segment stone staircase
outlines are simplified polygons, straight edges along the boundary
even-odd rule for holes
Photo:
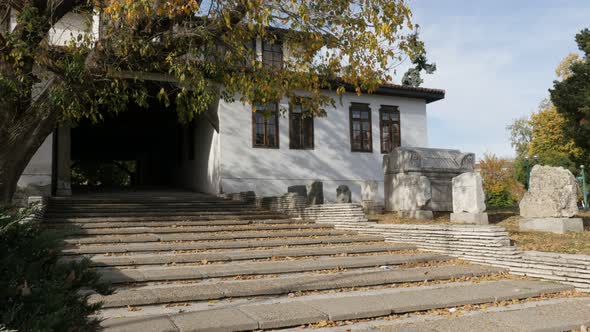
[[[290,218],[283,214],[255,207],[254,203],[186,193],[182,194],[102,195],[50,199],[45,216],[46,226],[66,231],[62,260],[77,260],[87,257],[103,278],[113,283],[115,293],[107,296],[91,295],[90,302],[103,302],[102,325],[108,331],[225,331],[278,329],[326,324],[345,325],[347,330],[363,322],[380,320],[391,316],[447,308],[532,298],[547,294],[571,291],[572,287],[555,283],[509,277],[501,269],[465,263],[443,254],[418,251],[414,245],[387,242],[377,235],[359,235],[353,230],[336,229],[330,224]]]

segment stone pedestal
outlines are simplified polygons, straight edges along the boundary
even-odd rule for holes
[[[488,214],[484,212],[482,213],[474,213],[460,212],[458,213],[451,213],[450,217],[450,221],[454,223],[466,224],[489,225]]]
[[[323,185],[324,184],[320,181],[313,181],[312,183],[306,186],[307,192],[308,205],[317,205],[324,204]]]
[[[434,219],[432,211],[422,210],[401,210],[403,211],[398,211],[398,215],[400,218],[409,219],[430,220]]]
[[[535,165],[530,173],[529,190],[525,194],[519,205],[520,209],[520,214],[522,218],[519,222],[519,227],[521,231],[534,231],[549,232],[562,234],[569,232],[583,232],[583,221],[579,218],[571,218],[578,213],[577,201],[578,187],[576,179],[570,171],[561,167],[555,167]]]
[[[485,201],[485,195],[483,189],[483,181],[480,174],[473,172],[467,172],[452,178],[453,212],[450,217],[451,222],[455,223],[485,225],[489,224],[487,212],[485,213],[486,208]]]
[[[580,218],[524,218],[519,221],[519,229],[522,231],[533,231],[550,232],[560,234],[564,234],[570,232],[584,232],[583,220]]]

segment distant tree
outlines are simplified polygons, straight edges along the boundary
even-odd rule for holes
[[[277,100],[282,97],[293,98],[301,91],[306,91],[305,108],[315,115],[324,115],[326,106],[335,102],[325,91],[326,88],[341,94],[348,90],[358,93],[371,92],[384,82],[391,81],[393,69],[407,57],[427,70],[424,45],[417,37],[407,0],[336,0],[332,1],[192,0],[51,0],[41,1],[19,0],[1,0],[0,5],[0,206],[7,204],[13,196],[18,179],[35,152],[60,120],[76,121],[85,118],[100,122],[106,112],[116,113],[124,111],[130,102],[144,107],[154,99],[175,107],[180,121],[189,121],[219,97],[230,100],[237,96],[244,102]],[[84,35],[68,44],[57,46],[48,41],[47,34],[60,19],[72,11],[91,17],[94,12],[101,13],[102,31],[98,40],[91,35]],[[271,44],[281,39],[287,43],[286,56],[281,67],[265,65],[256,55],[252,41],[259,37]],[[159,93],[148,90],[147,80],[158,87]]]
[[[532,128],[530,120],[526,115],[517,119],[515,119],[511,125],[507,126],[507,129],[510,133],[510,137],[511,145],[515,150],[518,156],[527,155],[529,150],[529,145],[531,140],[532,134]]]
[[[558,113],[562,115],[565,121],[565,134],[574,141],[576,145],[580,148],[585,159],[590,155],[590,29],[585,29],[576,35],[576,41],[580,50],[583,54],[583,57],[572,60],[570,65],[565,66],[562,70],[565,74],[561,80],[556,80],[553,87],[550,91],[551,96],[551,100],[555,106]]]
[[[527,162],[530,166],[534,163],[552,166],[561,166],[569,169],[575,173],[579,163],[583,158],[583,151],[568,134],[566,118],[560,113],[549,99],[545,99],[539,104],[538,111],[527,117],[522,117],[516,120],[506,128],[510,131],[511,143],[515,149],[517,156],[514,163],[516,178],[524,184],[527,177],[526,172]],[[573,74],[571,70],[573,64],[579,62],[578,55],[572,53],[565,57],[557,67],[555,71],[559,80],[566,80]]]

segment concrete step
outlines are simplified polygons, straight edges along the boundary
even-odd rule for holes
[[[299,238],[271,239],[231,241],[209,241],[176,243],[176,242],[169,243],[165,242],[98,245],[87,245],[76,248],[67,248],[61,251],[64,255],[87,254],[122,253],[141,252],[159,252],[175,250],[201,250],[251,248],[258,248],[290,246],[330,244],[344,243],[383,242],[383,238],[372,236],[353,235],[347,236],[339,235],[341,236],[322,236]]]
[[[211,214],[195,215],[186,215],[182,214],[163,216],[143,215],[145,216],[112,216],[94,217],[72,216],[64,216],[58,217],[44,216],[44,222],[51,223],[76,222],[92,223],[113,222],[123,222],[128,221],[132,222],[169,221],[221,221],[226,220],[230,221],[249,220],[267,220],[290,219],[287,215],[272,213],[268,213],[264,214],[243,214],[215,215]]]
[[[377,292],[353,292],[336,295],[331,293],[328,297],[302,297],[294,299],[282,298],[264,303],[234,304],[174,314],[165,314],[107,319],[100,324],[108,331],[238,331],[262,329],[274,329],[316,323],[322,321],[339,321],[370,318],[472,304],[481,304],[507,300],[520,299],[571,290],[572,287],[547,282],[516,280],[504,280],[474,284],[466,283],[419,289],[388,289]]]
[[[90,227],[78,227],[68,223],[64,224],[53,224],[50,228],[61,229],[69,235],[100,235],[123,234],[139,234],[154,233],[158,234],[173,233],[201,233],[224,232],[255,231],[298,230],[323,229],[333,229],[334,227],[330,225],[325,225],[308,223],[294,224],[251,224],[232,226],[191,226],[177,225],[172,223],[162,227],[157,225],[152,227],[143,223],[144,226],[112,227],[91,227],[95,224],[85,225]]]
[[[241,261],[246,260],[292,257],[321,256],[345,254],[356,254],[401,251],[404,250],[413,250],[417,248],[413,245],[385,243],[381,244],[361,244],[342,246],[281,248],[260,250],[241,249],[237,249],[209,252],[185,253],[132,254],[119,256],[105,255],[83,256],[67,256],[63,257],[63,261],[76,260],[80,260],[84,257],[89,258],[94,266],[119,266],[142,265],[156,265],[182,263],[215,262]]]
[[[240,262],[228,264],[216,264],[189,266],[145,267],[146,268],[126,269],[96,268],[103,279],[115,284],[122,283],[129,283],[163,281],[188,280],[253,275],[280,274],[323,270],[357,268],[377,267],[384,265],[398,265],[419,262],[440,261],[451,260],[449,256],[434,254],[405,254],[397,255],[388,254],[384,255],[376,255],[341,257],[324,257],[313,259],[286,261]]]
[[[390,270],[377,270],[357,271],[323,274],[307,274],[265,279],[237,281],[226,281],[195,284],[180,284],[147,286],[136,288],[121,289],[109,296],[93,295],[90,299],[91,303],[102,302],[104,308],[160,304],[167,303],[216,300],[226,298],[278,295],[294,292],[376,286],[402,283],[441,280],[456,278],[494,275],[505,271],[501,269],[474,265],[449,265],[444,266],[409,268],[401,268]]]
[[[449,318],[440,317],[424,321],[409,323],[399,323],[389,326],[385,325],[364,329],[352,329],[352,331],[379,332],[407,332],[430,331],[450,331],[459,332],[482,331],[520,331],[543,332],[580,331],[582,326],[588,327],[590,323],[590,299],[584,298],[555,301],[547,301],[531,305],[519,305],[503,310],[483,310],[473,313],[468,313],[464,316]]]
[[[176,211],[168,211],[164,210],[160,211],[116,211],[116,210],[100,212],[46,212],[46,218],[53,218],[88,217],[132,217],[155,216],[167,217],[170,216],[174,217],[179,216],[232,216],[238,214],[238,215],[257,216],[264,216],[269,215],[268,211],[261,210],[227,211],[223,210],[217,211],[188,211],[184,209]]]
[[[176,227],[199,226],[203,227],[222,226],[255,225],[304,225],[318,225],[309,221],[296,220],[283,218],[284,219],[263,219],[241,220],[226,219],[200,220],[172,220],[161,218],[154,220],[142,220],[142,218],[137,218],[136,221],[102,221],[94,219],[87,221],[50,221],[44,220],[46,227],[71,227],[84,229],[103,228],[119,228],[119,229],[131,227]],[[331,227],[333,225],[320,225]]]
[[[231,231],[211,233],[163,233],[108,235],[91,236],[76,238],[67,238],[62,241],[67,244],[90,244],[123,243],[158,242],[183,241],[229,240],[273,238],[328,236],[355,234],[349,231],[344,231],[332,229],[318,229],[314,230],[296,230],[256,231],[235,232]]]

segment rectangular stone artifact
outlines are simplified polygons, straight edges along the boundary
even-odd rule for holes
[[[416,210],[439,211],[453,211],[452,190],[452,178],[466,172],[473,172],[475,156],[471,153],[463,153],[457,150],[421,148],[400,147],[383,157],[383,168],[385,176],[384,186],[385,194],[385,211]]]
[[[570,232],[584,232],[583,220],[580,218],[524,218],[519,221],[519,229],[522,231],[535,231],[550,232],[560,234],[564,234]]]
[[[485,195],[483,189],[483,181],[480,174],[473,172],[467,172],[452,178],[452,185],[453,212],[450,216],[450,220],[455,223],[470,224],[485,225],[489,224],[487,213],[483,212],[486,210],[485,199]]]

